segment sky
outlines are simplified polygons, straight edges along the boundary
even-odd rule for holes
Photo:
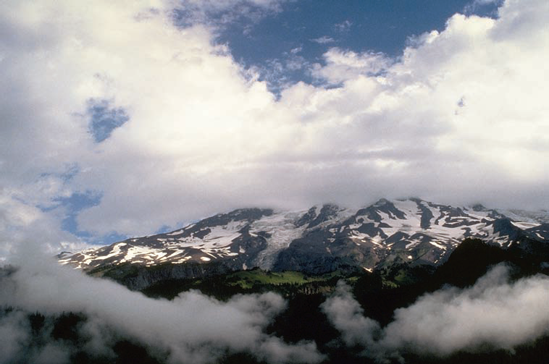
[[[381,198],[419,197],[440,203],[463,204],[479,203],[499,208],[548,209],[549,107],[547,103],[549,72],[549,3],[545,0],[416,0],[351,0],[344,2],[321,0],[137,0],[80,2],[70,0],[0,1],[0,169],[0,259],[8,259],[21,241],[39,238],[50,251],[71,250],[172,229],[207,216],[241,207],[269,207],[285,209],[306,209],[312,205],[330,202],[346,206],[363,206]]]

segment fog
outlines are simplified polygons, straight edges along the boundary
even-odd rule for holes
[[[268,363],[317,363],[327,358],[313,342],[286,343],[280,338],[266,333],[266,328],[287,306],[286,301],[275,293],[236,295],[225,303],[195,291],[184,292],[172,300],[152,299],[108,280],[90,277],[78,270],[58,265],[56,261],[36,252],[36,244],[20,244],[19,257],[18,268],[9,274],[5,269],[0,279],[0,307],[9,308],[0,318],[0,363],[24,362],[43,363],[68,363],[76,350],[82,350],[93,357],[114,358],[113,343],[122,338],[141,344],[150,355],[168,363],[215,363],[228,354],[245,353]],[[353,298],[350,287],[341,282],[321,306],[329,321],[340,333],[343,344],[378,362],[401,360],[407,353],[424,354],[446,357],[459,351],[474,352],[502,349],[511,351],[518,346],[532,341],[549,333],[549,278],[540,275],[510,282],[508,266],[500,265],[491,270],[471,287],[464,289],[449,287],[421,296],[412,306],[395,310],[394,320],[385,327],[365,316],[359,303]],[[84,339],[77,348],[66,342],[51,339],[52,320],[47,321],[38,339],[30,326],[28,315],[36,312],[53,318],[67,312],[82,313],[87,318],[78,328],[78,336]]]
[[[168,363],[213,363],[226,353],[246,352],[269,363],[318,362],[322,359],[314,343],[305,342],[294,345],[286,344],[279,338],[265,334],[264,330],[274,317],[286,307],[285,300],[273,293],[254,295],[236,296],[227,302],[222,302],[193,291],[181,294],[172,301],[151,299],[108,280],[92,278],[79,271],[58,265],[55,260],[31,255],[29,259],[20,260],[17,271],[0,279],[0,306],[18,308],[2,318],[0,322],[0,363],[9,363],[23,356],[29,362],[49,362],[62,363],[68,361],[71,348],[48,343],[29,353],[25,345],[29,338],[29,329],[25,314],[37,312],[53,316],[68,312],[83,313],[87,318],[85,325],[80,329],[83,336],[87,338],[85,349],[91,354],[102,356],[112,355],[110,335],[132,339],[146,346],[152,356],[168,357]]]
[[[340,284],[335,294],[323,304],[323,309],[330,321],[341,333],[345,343],[350,346],[358,346],[363,348],[362,354],[376,359],[381,362],[391,357],[398,357],[403,353],[429,354],[444,357],[459,351],[473,352],[502,349],[511,351],[519,345],[531,342],[549,332],[549,278],[545,276],[536,276],[519,280],[515,282],[509,282],[509,268],[504,265],[498,265],[477,281],[475,285],[467,289],[445,288],[433,293],[424,295],[409,307],[396,310],[393,321],[383,329],[374,321],[364,317],[362,310],[351,294],[348,286]]]

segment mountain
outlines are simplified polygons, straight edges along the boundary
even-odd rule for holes
[[[60,263],[70,265],[96,275],[111,277],[137,290],[164,279],[193,278],[254,268],[273,271],[298,271],[310,274],[322,274],[338,270],[348,272],[359,269],[370,271],[400,264],[438,266],[445,262],[453,250],[466,238],[476,238],[507,249],[521,249],[530,253],[547,250],[545,242],[549,240],[549,213],[530,213],[516,210],[508,211],[491,210],[479,205],[468,207],[455,207],[414,199],[391,201],[382,199],[370,206],[353,210],[330,204],[299,211],[275,211],[271,209],[239,209],[226,214],[218,214],[172,232],[124,240],[113,244],[76,253],[64,253],[59,256]]]

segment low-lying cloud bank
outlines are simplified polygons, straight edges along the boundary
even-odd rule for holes
[[[336,293],[321,306],[332,324],[341,332],[343,341],[350,347],[364,347],[362,355],[374,358],[381,362],[408,352],[434,355],[444,357],[460,351],[473,352],[498,349],[511,350],[517,346],[531,342],[549,332],[549,278],[545,276],[536,276],[509,283],[509,268],[503,264],[492,269],[473,286],[467,289],[447,288],[420,297],[413,305],[395,311],[394,321],[382,330],[377,322],[364,317],[362,309],[352,296],[349,287],[344,284],[339,284]]]
[[[27,351],[31,333],[25,313],[39,312],[46,315],[59,315],[65,312],[83,313],[87,319],[81,330],[82,336],[88,338],[84,348],[91,354],[99,357],[112,355],[110,338],[114,335],[134,340],[145,345],[153,356],[168,357],[168,363],[213,363],[225,354],[244,352],[270,363],[287,363],[298,362],[315,363],[321,361],[323,356],[319,354],[314,343],[308,342],[290,345],[276,337],[265,334],[264,330],[274,317],[285,308],[286,302],[279,296],[272,293],[257,295],[236,296],[227,302],[221,302],[193,291],[182,294],[172,301],[151,299],[110,281],[92,278],[72,269],[58,266],[54,261],[33,259],[24,261],[15,273],[0,278],[0,306],[18,308],[0,319],[0,363],[10,363],[25,358],[35,363],[44,362],[64,363],[69,361],[72,348],[55,343],[44,344],[31,353]]]
[[[129,339],[146,347],[150,355],[168,363],[215,363],[228,354],[245,353],[267,363],[319,363],[327,357],[311,342],[287,343],[275,336],[264,333],[267,327],[286,307],[286,302],[278,295],[272,293],[236,296],[224,303],[194,291],[183,293],[172,301],[151,299],[110,281],[89,277],[79,271],[57,265],[54,261],[35,258],[19,261],[20,267],[14,272],[0,276],[0,307],[15,307],[0,314],[0,363],[27,361],[35,363],[69,363],[76,350],[83,350],[92,357],[105,358],[114,357],[113,344],[119,338]],[[473,286],[462,290],[450,287],[422,296],[411,306],[396,310],[393,322],[382,328],[378,322],[364,316],[359,303],[354,299],[348,286],[342,283],[321,307],[330,322],[341,334],[341,340],[345,345],[378,362],[401,361],[408,353],[445,357],[460,351],[473,352],[502,349],[511,350],[549,333],[549,277],[537,276],[509,282],[509,267],[499,264]],[[38,338],[29,323],[28,314],[37,312],[53,318],[68,312],[83,313],[87,319],[78,328],[79,337],[84,338],[77,348],[64,341],[53,340],[45,334]]]

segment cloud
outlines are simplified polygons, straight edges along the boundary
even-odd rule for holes
[[[426,33],[414,39],[397,60],[374,53],[332,48],[325,53],[324,62],[310,69],[316,83],[286,84],[278,97],[272,94],[254,71],[237,64],[226,45],[217,45],[215,26],[197,22],[174,27],[173,16],[177,3],[156,1],[95,1],[84,9],[74,1],[41,1],[30,3],[6,1],[0,16],[0,90],[5,97],[0,100],[0,185],[26,207],[53,206],[58,197],[91,191],[103,196],[99,205],[81,211],[76,218],[79,230],[101,236],[113,231],[130,235],[150,234],[165,225],[173,226],[232,208],[255,206],[294,208],[330,201],[346,205],[362,205],[383,197],[417,196],[443,203],[481,202],[492,207],[543,208],[549,201],[546,191],[549,175],[545,166],[548,155],[548,112],[544,96],[549,93],[546,59],[549,53],[548,4],[543,0],[507,1],[500,7],[498,19],[456,15],[448,20],[445,30]],[[123,110],[128,120],[114,129],[100,144],[95,142],[86,113],[90,100],[109,100],[109,110]],[[47,211],[53,224],[61,224],[62,208]],[[203,6],[228,6],[235,2],[205,2]],[[277,2],[264,2],[253,7],[276,7]],[[308,67],[306,62],[298,58],[292,67]],[[70,179],[61,177],[76,167],[78,172]]]
[[[332,38],[328,36],[321,36],[321,37],[313,39],[311,39],[311,42],[314,42],[320,44],[326,44],[335,42],[336,41]]]
[[[20,250],[23,242],[39,238],[41,243],[41,251],[45,252],[47,255],[52,256],[65,250],[74,251],[88,247],[88,245],[69,233],[65,232],[60,229],[60,222],[61,216],[51,213],[47,213],[36,207],[22,201],[12,192],[0,190],[0,266],[12,259],[15,254]]]
[[[47,344],[41,351],[32,358],[33,363],[40,364],[45,364],[56,363],[61,364],[66,363],[70,363],[70,354],[63,346],[54,344]]]
[[[504,3],[504,0],[473,0],[471,3],[467,4],[464,8],[464,12],[467,14],[473,13],[479,9],[480,8],[491,5],[494,6],[502,6],[500,5]]]
[[[191,24],[207,24],[217,29],[222,28],[243,19],[250,21],[252,25],[270,14],[275,14],[281,11],[283,4],[294,0],[192,0],[184,0],[173,4],[176,10],[178,22],[184,26]],[[248,28],[245,32],[250,32]]]
[[[246,4],[263,8],[277,8],[283,3],[289,0],[220,0],[185,0],[182,5],[190,5],[213,12],[222,11],[227,10],[240,4]]]
[[[300,71],[308,74],[311,64],[301,53],[304,47],[300,46],[300,47],[293,48],[288,52],[283,52],[281,58],[271,59],[265,62],[265,66],[253,66],[250,70],[259,78],[267,83],[269,89],[273,92],[279,92],[289,87],[295,83],[295,78],[291,76]]]
[[[332,48],[324,54],[325,65],[315,64],[312,74],[316,77],[327,81],[332,84],[338,84],[348,80],[356,79],[361,76],[374,76],[388,69],[393,62],[390,58],[381,53],[366,52],[361,54],[358,54],[352,51],[345,51],[338,48]]]
[[[19,312],[14,312],[1,317],[0,318],[0,363],[5,363],[14,362],[18,353],[18,349],[24,342],[28,340],[28,336],[29,328],[22,325],[23,319],[24,321],[23,313]]]
[[[0,279],[0,305],[17,309],[0,320],[0,332],[8,334],[0,339],[0,362],[9,362],[11,358],[23,355],[29,330],[25,327],[22,312],[39,312],[45,315],[57,316],[65,312],[83,313],[87,318],[81,333],[86,340],[85,346],[92,354],[109,353],[108,341],[109,335],[134,340],[150,348],[151,355],[167,355],[170,362],[210,363],[226,353],[247,352],[268,363],[317,362],[322,361],[322,355],[318,353],[314,343],[306,342],[290,345],[278,338],[264,333],[266,327],[278,313],[286,307],[285,301],[278,295],[271,293],[256,295],[236,296],[226,302],[221,302],[193,291],[182,294],[172,301],[150,299],[137,292],[132,292],[114,282],[92,278],[79,271],[59,266],[54,259],[45,259],[33,250],[39,250],[40,244],[29,244],[26,250],[19,252],[25,255],[15,273]],[[55,343],[46,341],[39,351],[34,362],[64,362],[71,349],[60,347]]]
[[[334,294],[321,305],[321,308],[335,328],[341,332],[343,341],[349,346],[361,345],[365,346],[369,346],[375,343],[374,338],[378,336],[380,332],[380,325],[375,321],[363,316],[363,311],[358,302],[352,298],[350,287],[342,281],[339,281]]]
[[[351,28],[353,24],[350,20],[346,20],[342,22],[335,24],[334,27],[338,32],[348,32]]]
[[[545,276],[536,276],[509,283],[509,269],[503,264],[492,269],[473,286],[467,289],[447,288],[421,297],[409,307],[396,310],[393,321],[380,331],[377,323],[363,316],[359,305],[352,297],[348,288],[339,286],[335,296],[329,298],[322,307],[328,318],[342,334],[346,344],[352,346],[358,344],[364,348],[363,354],[381,360],[410,352],[445,357],[460,351],[472,352],[502,349],[510,351],[517,346],[531,342],[549,333],[549,313],[544,302],[549,298],[549,278]]]

